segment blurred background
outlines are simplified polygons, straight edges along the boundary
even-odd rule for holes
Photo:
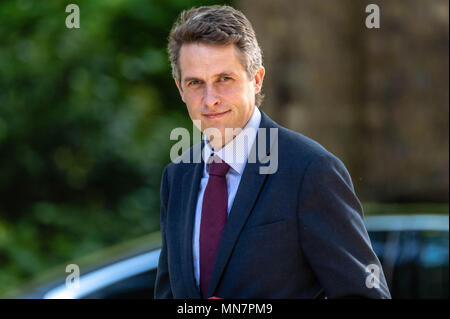
[[[66,29],[66,1],[2,0],[0,4],[0,297],[8,297],[14,291],[39,275],[57,267],[59,276],[65,276],[65,268],[59,266],[118,244],[125,243],[159,230],[159,189],[162,170],[169,163],[170,131],[179,126],[192,130],[192,123],[173,83],[166,48],[170,28],[180,11],[198,5],[228,4],[242,10],[253,24],[262,49],[266,73],[263,90],[266,96],[261,109],[282,125],[315,139],[344,161],[367,215],[406,215],[423,214],[449,216],[449,2],[445,0],[376,0],[372,1],[354,0],[278,0],[195,1],[191,0],[81,0],[74,2],[80,7],[80,29]],[[439,259],[447,274],[435,278],[445,284],[434,297],[448,297],[448,218],[446,230],[439,238]],[[381,29],[365,28],[366,6],[375,2],[381,9]]]

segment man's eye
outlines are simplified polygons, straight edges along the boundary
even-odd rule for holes
[[[188,83],[188,86],[193,86],[199,84],[199,81],[195,80],[191,81]]]
[[[229,77],[223,77],[219,80],[221,80],[221,82],[225,82],[230,80],[233,78]]]

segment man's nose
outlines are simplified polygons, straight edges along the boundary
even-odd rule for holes
[[[218,95],[216,90],[213,86],[208,84],[205,89],[204,94],[204,103],[208,108],[216,106],[216,105],[220,104],[220,100],[219,95]]]

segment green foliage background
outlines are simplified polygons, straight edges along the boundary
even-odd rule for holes
[[[213,4],[213,1],[175,0],[127,0],[77,1],[81,18],[80,29],[67,29],[65,25],[67,1],[23,1],[1,1],[0,6],[0,294],[49,267],[113,244],[151,232],[159,228],[159,188],[162,169],[169,161],[169,133],[172,128],[182,126],[191,130],[192,124],[172,82],[166,49],[167,39],[172,23],[181,10],[200,5]]]

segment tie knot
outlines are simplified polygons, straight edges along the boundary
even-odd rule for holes
[[[224,177],[227,173],[230,167],[229,165],[216,156],[212,156],[210,159],[210,163],[208,165],[208,169],[209,175],[212,175]]]

